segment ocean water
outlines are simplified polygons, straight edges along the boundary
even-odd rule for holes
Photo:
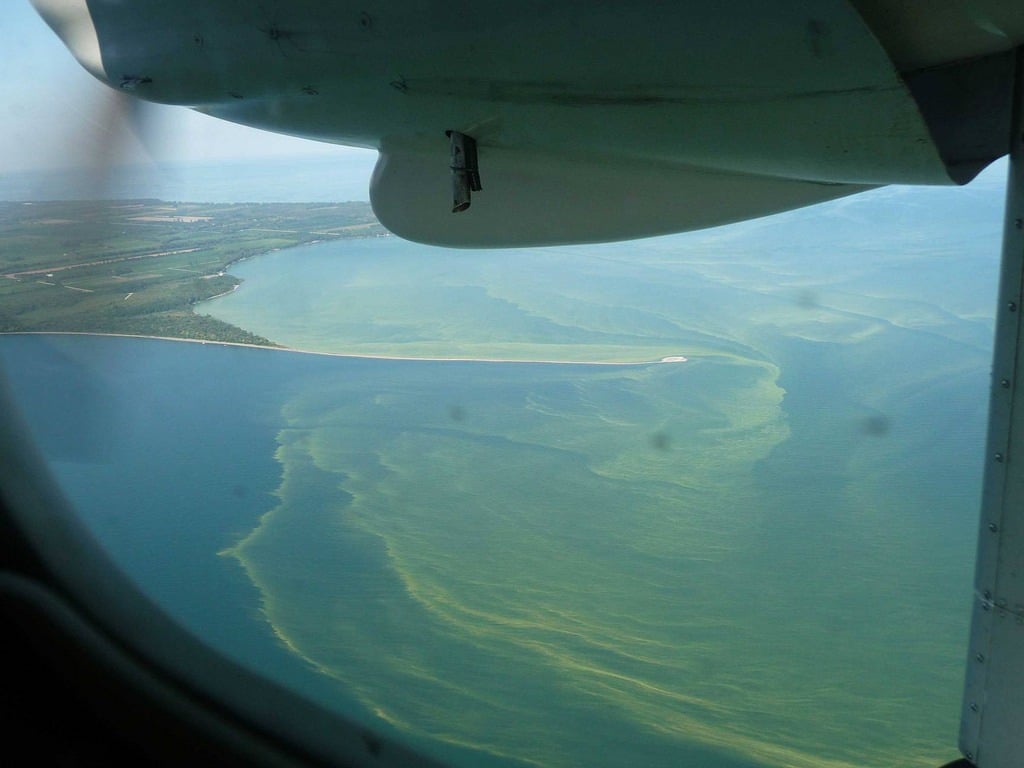
[[[147,340],[70,337],[6,337],[1,347],[6,368],[25,372],[18,389],[45,445],[64,447],[52,455],[57,475],[102,543],[147,592],[213,645],[349,716],[384,722],[435,754],[479,766],[490,756],[543,765],[936,765],[953,753],[970,587],[975,487],[963,462],[980,452],[980,419],[952,439],[910,418],[884,436],[858,433],[855,409],[822,406],[822,380],[794,386],[727,360],[612,366],[383,361]],[[89,425],[54,419],[53,402],[81,402],[82,381],[92,382],[91,412],[117,436],[92,446]],[[933,391],[930,407],[965,407],[985,389],[969,376]],[[31,372],[48,356],[50,373],[70,364],[79,374],[41,388]],[[791,365],[820,366],[820,358],[797,344]],[[71,456],[57,429],[69,429],[85,443]],[[943,466],[921,489],[920,463]],[[744,418],[729,416],[729,402],[744,401]]]
[[[119,338],[8,335],[0,339],[0,357],[60,481],[111,556],[184,624],[229,654],[329,706],[460,765],[784,767],[928,766],[954,759],[966,646],[987,398],[998,227],[977,225],[986,197],[966,190],[953,207],[940,194],[921,204],[915,220],[894,191],[788,217],[789,236],[765,219],[742,227],[630,244],[490,253],[426,249],[389,238],[291,249],[236,265],[242,288],[200,308],[289,346],[402,360]]]

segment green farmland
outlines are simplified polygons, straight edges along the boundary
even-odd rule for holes
[[[0,332],[53,331],[148,335],[270,345],[271,341],[217,319],[192,312],[197,303],[235,289],[241,281],[227,271],[234,262],[272,250],[321,241],[386,235],[366,202],[318,204],[228,204],[172,203],[153,200],[116,201],[0,202]]]

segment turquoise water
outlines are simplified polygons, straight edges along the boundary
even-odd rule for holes
[[[61,482],[111,555],[180,620],[219,648],[327,705],[459,764],[700,766],[704,768],[934,766],[954,758],[970,597],[991,341],[995,229],[943,240],[884,196],[791,218],[791,240],[762,220],[741,228],[613,246],[491,253],[424,250],[389,238],[282,251],[238,266],[243,288],[202,308],[285,344],[369,355],[578,361],[565,363],[366,359],[175,342],[89,337],[2,337],[0,356]],[[933,205],[922,208],[957,230],[959,213]],[[656,363],[663,355],[686,355],[687,362]]]
[[[797,377],[781,402],[766,395],[768,418],[738,422],[709,406],[708,391],[756,396],[758,374],[730,361],[600,367],[358,360],[170,342],[95,338],[7,337],[1,346],[6,366],[28,372],[20,388],[46,444],[63,446],[51,406],[93,380],[91,412],[116,429],[98,449],[81,423],[59,425],[80,437],[77,456],[54,453],[58,475],[103,543],[148,592],[215,645],[349,715],[386,722],[441,755],[483,765],[481,754],[451,751],[451,744],[538,764],[757,766],[764,765],[929,765],[952,754],[970,581],[975,467],[960,465],[980,449],[980,419],[945,443],[934,427],[907,419],[883,436],[859,432],[856,407],[821,406],[825,381]],[[931,393],[945,408],[974,401],[985,386],[967,376]],[[49,355],[49,368],[72,365],[81,377],[40,388],[32,367]],[[790,365],[821,368],[821,357],[796,343]],[[947,471],[920,488],[920,462],[940,462]]]

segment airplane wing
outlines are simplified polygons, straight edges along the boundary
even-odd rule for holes
[[[185,105],[234,122],[329,142],[375,148],[381,155],[369,192],[376,213],[386,228],[407,239],[447,246],[490,247],[618,240],[702,228],[823,201],[883,184],[963,184],[1006,149],[1012,66],[1008,51],[1024,38],[1024,22],[1011,1],[950,2],[938,14],[925,2],[806,0],[781,4],[742,0],[698,4],[649,2],[596,5],[584,2],[402,3],[384,7],[309,0],[271,8],[241,0],[214,3],[141,0],[130,5],[99,0],[34,0],[35,5],[86,68],[109,85],[149,101]],[[452,159],[455,138],[472,143],[476,189],[470,189]]]

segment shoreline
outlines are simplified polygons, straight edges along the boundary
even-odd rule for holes
[[[267,350],[329,357],[418,362],[441,362],[568,365],[633,367],[688,362],[688,358],[680,355],[667,356],[658,360],[638,361],[579,361],[536,359],[441,357],[400,356],[327,352],[300,349],[277,345],[273,346],[247,343],[136,334],[77,331],[0,331],[0,336],[84,336],[184,342],[206,345],[215,345]]]
[[[242,283],[240,282],[233,286],[231,289],[202,300],[202,302],[210,301],[233,293],[239,289]]]
[[[47,333],[71,335],[90,335],[135,338],[145,338],[170,341],[183,341],[285,351],[322,356],[361,359],[424,362],[453,362],[519,364],[609,366],[646,366],[663,363],[684,363],[689,361],[687,357],[680,355],[668,355],[656,360],[638,361],[594,361],[504,358],[432,357],[362,354],[314,351],[278,345],[270,346],[237,342],[210,341],[163,336],[85,332],[25,332],[30,333]],[[326,242],[317,240],[272,249],[242,256],[223,265],[224,274],[228,274],[231,266],[261,256],[284,250]],[[197,306],[234,293],[243,285],[244,279],[232,275],[238,282],[232,289],[202,300]],[[395,237],[392,233],[386,232],[382,235],[358,235],[352,238],[337,237],[333,240],[354,239],[369,239],[379,237]],[[0,332],[1,336],[20,332]],[[195,305],[191,310],[195,315]]]

